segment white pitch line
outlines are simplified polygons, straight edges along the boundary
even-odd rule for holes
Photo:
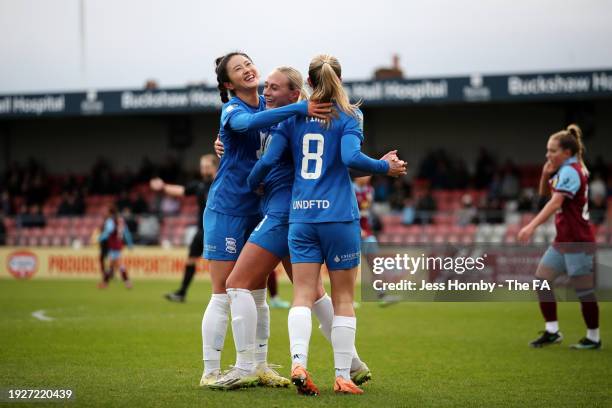
[[[35,318],[42,321],[53,321],[54,319],[50,317],[45,315],[45,311],[43,310],[40,310],[33,312],[31,315]]]

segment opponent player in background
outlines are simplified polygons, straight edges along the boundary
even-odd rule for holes
[[[583,160],[584,149],[581,129],[576,125],[570,125],[565,129],[550,136],[547,145],[546,163],[543,168],[540,184],[540,195],[545,196],[552,195],[549,201],[535,218],[518,233],[518,241],[528,242],[538,226],[547,221],[550,216],[555,213],[555,223],[557,234],[553,244],[547,249],[536,271],[536,277],[549,283],[550,289],[538,289],[538,295],[541,311],[545,320],[545,330],[540,337],[529,344],[534,348],[562,342],[563,337],[559,329],[555,296],[552,287],[554,278],[561,273],[567,274],[581,303],[582,314],[587,327],[587,335],[571,347],[575,349],[597,349],[601,347],[599,328],[599,310],[594,290],[593,261],[595,249],[595,238],[589,222],[588,199],[588,172]]]
[[[103,280],[98,285],[99,288],[106,288],[116,269],[120,271],[121,276],[127,289],[132,289],[132,284],[128,275],[127,269],[122,259],[121,252],[126,243],[130,249],[134,246],[131,234],[123,218],[118,212],[117,207],[111,206],[109,212],[107,219],[105,220],[104,227],[98,239],[101,244],[106,243],[108,248],[109,266],[105,272]]]
[[[217,381],[220,376],[220,358],[227,329],[230,301],[225,289],[225,282],[250,234],[261,219],[259,197],[247,187],[245,181],[257,159],[257,151],[261,150],[262,137],[260,131],[297,114],[318,116],[329,111],[330,105],[318,105],[302,102],[275,109],[265,110],[265,99],[258,94],[259,74],[251,59],[245,53],[233,52],[215,60],[218,86],[223,104],[220,121],[220,138],[226,148],[218,172],[209,192],[208,202],[204,214],[204,258],[209,259],[213,293],[203,316],[202,327],[204,370],[200,384],[207,386]],[[257,377],[241,378],[240,387],[255,385],[260,381]],[[244,321],[232,321],[233,333],[241,331]],[[257,289],[265,289],[265,282]]]
[[[371,176],[365,176],[361,177],[356,177],[353,183],[360,214],[360,219],[361,239],[364,246],[364,255],[368,258],[372,256],[378,252],[377,240],[372,227],[372,209],[374,190],[370,183],[371,179]]]
[[[166,184],[161,178],[155,178],[150,181],[150,186],[153,191],[161,191],[165,194],[176,197],[195,195],[199,206],[198,214],[196,219],[197,231],[190,244],[188,258],[186,263],[181,286],[177,291],[166,294],[164,297],[170,301],[179,302],[184,302],[190,285],[196,272],[196,268],[197,260],[202,257],[203,253],[204,231],[202,221],[210,187],[215,177],[218,166],[218,160],[213,154],[207,154],[200,157],[200,173],[201,179],[192,181],[184,186],[180,185]]]
[[[267,367],[266,361],[269,332],[269,327],[261,324],[268,321],[255,318],[269,313],[265,301],[265,290],[257,289],[274,274],[273,270],[281,261],[290,279],[292,275],[291,264],[288,259],[289,251],[288,242],[289,210],[294,174],[294,167],[291,154],[288,150],[264,180],[263,187],[262,210],[264,218],[251,234],[226,282],[227,291],[231,298],[232,321],[244,322],[243,326],[244,330],[234,333],[238,358],[234,370],[229,372],[211,387],[221,389],[237,389],[241,379],[254,373],[259,376],[261,383],[271,386],[288,386],[289,382]],[[289,67],[278,67],[265,79],[264,94],[267,109],[290,104],[309,97],[304,89],[302,76],[296,69]],[[315,313],[320,322],[320,327],[326,339],[331,340],[331,326],[334,314],[331,299],[326,293],[320,278],[317,285],[317,299],[314,305]],[[370,370],[354,350],[351,365],[351,376],[359,385],[371,378]],[[218,155],[223,155],[223,144],[216,141],[215,148]],[[271,142],[267,137],[261,145],[266,146]]]
[[[301,394],[316,396],[319,392],[307,370],[308,347],[311,333],[311,310],[316,300],[321,265],[325,262],[330,273],[334,314],[331,331],[331,340],[334,352],[334,364],[336,369],[335,392],[357,394],[364,392],[349,378],[355,341],[356,321],[353,306],[354,285],[360,258],[360,239],[359,212],[348,170],[349,166],[357,170],[394,176],[405,174],[405,163],[396,159],[374,160],[361,153],[360,146],[363,139],[362,116],[357,106],[351,104],[341,84],[341,68],[336,58],[321,54],[313,59],[309,68],[309,83],[313,89],[312,101],[334,101],[333,120],[324,120],[300,115],[284,122],[274,131],[269,148],[250,174],[248,184],[253,189],[257,188],[268,172],[281,161],[286,148],[290,151],[294,162],[294,176],[289,223],[289,245],[293,274],[294,300],[288,319],[292,361],[292,380]]]

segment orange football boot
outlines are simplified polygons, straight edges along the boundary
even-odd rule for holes
[[[354,394],[356,395],[363,394],[364,391],[358,387],[350,380],[345,379],[342,377],[336,377],[334,385],[334,392],[338,393],[349,394]]]
[[[291,375],[291,380],[293,384],[297,387],[298,394],[315,396],[319,395],[319,391],[313,381],[311,376],[308,372],[303,366],[299,364],[295,364],[292,368]]]

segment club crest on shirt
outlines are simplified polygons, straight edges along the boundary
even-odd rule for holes
[[[551,184],[552,188],[556,188],[556,187],[558,183],[558,177],[556,177],[552,179]]]

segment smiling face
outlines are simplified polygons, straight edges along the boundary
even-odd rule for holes
[[[259,81],[259,73],[256,67],[250,59],[242,55],[234,55],[229,60],[227,64],[227,72],[230,82],[225,83],[225,87],[229,90],[236,92],[243,91],[249,91],[257,88]]]
[[[291,89],[289,78],[283,73],[275,69],[267,78],[264,85],[264,90],[263,94],[266,101],[266,108],[272,108],[281,107],[295,102],[298,100],[300,93],[298,89]]]
[[[548,139],[547,148],[546,158],[553,166],[556,169],[560,168],[563,163],[569,158],[572,157],[572,151],[569,149],[562,149],[557,138],[552,137]]]

